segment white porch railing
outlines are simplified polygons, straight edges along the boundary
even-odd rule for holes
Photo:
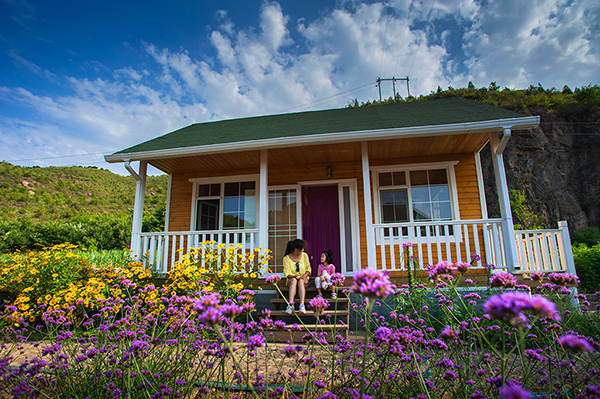
[[[428,264],[434,264],[441,261],[458,262],[469,262],[472,254],[481,255],[481,260],[474,264],[472,268],[482,268],[485,263],[517,272],[548,271],[559,271],[575,273],[574,264],[566,222],[559,222],[559,229],[515,231],[515,243],[520,265],[507,265],[506,251],[502,231],[502,219],[482,219],[473,220],[409,223],[379,224],[374,225],[377,265],[383,270],[407,270],[404,244],[412,243],[412,255],[418,258],[416,270],[426,270]]]
[[[558,222],[558,229],[528,230],[519,230],[515,231],[517,250],[520,266],[517,270],[521,272],[532,272],[536,271],[545,272],[567,272],[576,274],[568,229],[566,222]]]
[[[406,270],[406,263],[404,245],[408,243],[412,244],[412,255],[418,258],[416,269],[425,270],[428,264],[434,264],[444,260],[452,262],[470,261],[471,255],[478,254],[483,259],[475,263],[474,268],[482,268],[485,263],[499,265],[503,265],[505,261],[505,255],[501,219],[476,220],[382,224],[374,224],[378,265],[384,270]]]
[[[240,244],[240,253],[252,252],[259,247],[258,242],[258,238],[259,230],[241,230],[195,231],[157,232],[139,234],[139,248],[134,249],[134,254],[143,261],[144,265],[151,268],[160,273],[166,274],[172,265],[177,261],[181,261],[181,255],[187,253],[193,248],[198,248],[202,242],[211,241],[224,244],[228,246],[231,244]]]

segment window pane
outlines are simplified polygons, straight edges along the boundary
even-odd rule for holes
[[[221,184],[219,183],[215,183],[217,184],[211,184],[210,191],[210,195],[213,196],[220,196],[221,188]]]
[[[399,189],[397,190],[392,190],[380,191],[381,205],[381,215],[383,223],[403,222],[408,221],[407,208],[407,189]]]
[[[447,174],[445,169],[439,169],[437,170],[430,170],[429,173],[429,184],[433,185],[438,184],[447,184]]]
[[[430,193],[431,191],[431,200],[434,201],[449,201],[449,190],[447,185],[441,185],[439,186],[431,186]]]
[[[410,174],[410,182],[412,187],[419,185],[426,185],[428,184],[427,175],[427,171],[411,171]]]
[[[213,200],[199,200],[197,203],[196,230],[218,230],[219,208],[219,199]]]
[[[232,212],[236,213],[240,211],[239,206],[239,197],[235,197],[231,198],[225,198],[224,201],[224,213],[232,213]]]
[[[198,188],[198,197],[206,197],[210,196],[210,192],[209,188],[210,188],[208,184],[200,184]]]
[[[223,228],[226,229],[237,229],[239,226],[239,222],[240,218],[238,213],[224,213],[223,216]]]
[[[393,196],[395,205],[396,204],[406,204],[406,198],[407,194],[406,190],[398,190],[400,191],[395,191],[393,192],[394,196]]]
[[[394,205],[383,205],[382,208],[383,223],[391,223],[395,222],[395,212]]]
[[[429,187],[424,186],[426,187],[414,187],[411,189],[412,199],[413,202],[417,202],[421,203],[430,201],[429,192]]]
[[[396,204],[395,207],[395,221],[398,222],[404,222],[408,221],[408,210],[406,204]]]
[[[382,191],[381,194],[381,201],[383,205],[388,204],[393,204],[394,202],[394,191]]]
[[[256,227],[255,212],[245,212],[243,215],[243,221],[241,224],[242,227],[246,229],[253,229]]]
[[[239,189],[240,183],[235,182],[237,183],[225,183],[224,194],[225,197],[228,197],[239,196]]]
[[[430,204],[428,203],[413,203],[413,216],[415,221],[418,220],[431,220],[431,213]]]
[[[386,172],[384,173],[379,173],[379,185],[382,186],[391,186],[393,185],[392,180],[392,176],[391,172]]]
[[[394,172],[393,175],[393,183],[395,186],[402,185],[406,185],[406,177],[405,172]]]
[[[241,201],[242,208],[241,210],[252,212],[256,211],[255,210],[255,197],[242,197],[240,203]]]
[[[450,203],[448,202],[443,202],[437,203],[437,202],[432,204],[433,210],[433,215],[434,219],[439,220],[452,219],[452,215]]]
[[[253,181],[249,182],[242,182],[241,184],[241,188],[240,195],[245,196],[254,196],[255,194],[255,183],[256,182]]]

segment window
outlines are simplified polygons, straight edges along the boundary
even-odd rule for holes
[[[233,182],[211,183],[204,183],[200,182],[195,185],[196,190],[195,219],[195,228],[200,231],[211,230],[235,230],[254,229],[256,225],[256,181],[237,181]]]
[[[406,170],[384,170],[376,171],[378,190],[377,198],[379,211],[378,217],[380,223],[397,223],[453,220],[453,197],[451,181],[453,177],[453,165],[437,165],[429,168],[419,168],[412,166]]]
[[[269,266],[273,273],[283,273],[283,258],[287,242],[298,237],[298,210],[299,205],[297,201],[297,188],[281,188],[269,190],[269,208],[268,231],[269,247],[273,252]]]

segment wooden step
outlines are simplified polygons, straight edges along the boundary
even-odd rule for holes
[[[287,299],[279,298],[274,298],[276,299],[271,299],[271,303],[275,304],[279,304],[283,303],[287,304]],[[338,297],[337,299],[337,303],[340,304],[340,303],[344,303],[344,304],[349,302],[349,299],[346,297]],[[328,298],[323,298],[330,302],[330,304],[334,305],[336,301],[336,299]],[[307,298],[305,301],[306,305],[311,300]]]
[[[315,312],[307,309],[306,313],[304,315],[300,314],[297,310],[292,314],[288,314],[283,310],[271,310],[271,316],[286,316],[291,317],[298,316],[302,317],[306,316],[310,316],[314,317]],[[325,315],[333,315],[337,313],[338,316],[345,316],[349,314],[349,311],[346,309],[338,309],[337,312],[328,308],[329,310],[324,311]]]
[[[282,331],[280,330],[267,330],[262,333],[269,342],[277,342],[281,343],[290,342],[302,342],[303,337],[308,333],[316,331],[319,332],[328,332],[326,338],[328,342],[333,342],[335,339],[335,335],[339,334],[346,339],[348,339],[349,325],[335,325],[327,324],[323,325],[309,324],[301,325],[302,331],[293,330],[289,328]]]

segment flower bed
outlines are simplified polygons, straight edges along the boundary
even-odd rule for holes
[[[216,282],[202,282],[197,252],[185,267],[176,268],[178,275],[159,289],[137,264],[105,277],[80,275],[67,286],[46,284],[52,294],[24,290],[30,285],[23,283],[20,292],[11,291],[13,301],[2,309],[2,345],[0,349],[0,392],[17,397],[103,398],[288,397],[327,398],[474,398],[495,397],[516,398],[539,397],[600,398],[600,373],[598,311],[590,308],[585,296],[577,296],[582,308],[574,308],[570,290],[563,285],[571,284],[573,276],[554,277],[531,293],[527,287],[517,285],[507,276],[495,277],[494,288],[465,290],[456,286],[468,276],[469,264],[443,263],[430,267],[430,285],[412,281],[412,286],[394,287],[385,272],[363,269],[357,273],[350,291],[364,298],[356,307],[366,331],[362,339],[347,340],[333,331],[334,338],[321,331],[306,332],[303,344],[271,343],[264,337],[273,329],[303,328],[272,320],[268,311],[257,314],[253,303],[254,292],[244,287],[226,287],[223,293],[215,292]],[[65,299],[64,290],[90,286],[92,278],[104,284],[94,295]],[[2,282],[11,280],[4,270],[19,271],[21,281],[30,281],[26,268],[3,264]],[[320,318],[334,317],[323,313],[330,303],[316,300],[311,303]],[[49,263],[59,251],[58,262],[67,262],[68,247],[47,252]],[[13,303],[25,294],[36,306],[25,309]],[[230,269],[238,265],[228,260]]]

